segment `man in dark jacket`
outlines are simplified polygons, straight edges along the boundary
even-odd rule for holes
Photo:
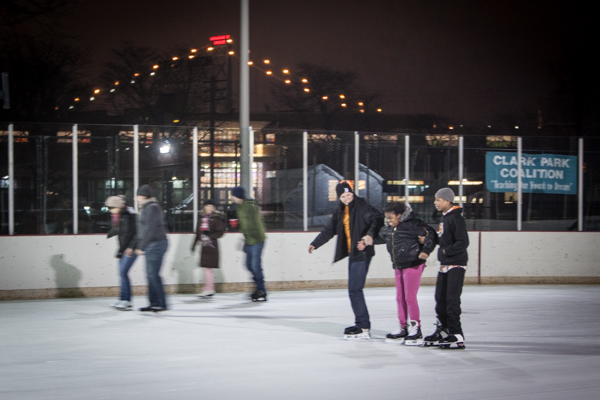
[[[356,247],[364,236],[375,237],[383,224],[383,215],[363,199],[355,195],[348,182],[343,181],[336,186],[336,192],[340,202],[339,206],[330,219],[328,224],[309,246],[309,253],[327,243],[333,236],[337,235],[337,240],[334,263],[349,256],[349,274],[348,287],[351,304],[355,317],[355,325],[344,329],[345,339],[370,339],[370,319],[363,292],[367,274],[371,259],[375,255],[374,246],[369,246],[361,251]]]
[[[150,305],[146,307],[141,308],[140,311],[150,311],[157,312],[167,310],[166,299],[161,276],[160,271],[168,245],[166,233],[166,227],[163,210],[155,197],[152,188],[148,185],[143,185],[138,189],[136,199],[138,205],[141,209],[139,221],[137,247],[136,253],[145,255],[146,259],[146,268],[148,284],[148,294]]]
[[[465,348],[464,339],[460,318],[461,310],[461,295],[468,258],[467,248],[469,244],[468,234],[465,221],[462,215],[462,208],[453,204],[455,196],[454,192],[449,188],[441,188],[435,195],[434,203],[437,210],[442,212],[443,216],[438,229],[439,246],[438,253],[438,259],[441,264],[437,279],[435,296],[436,304],[436,311],[438,319],[436,331],[431,335],[424,338],[425,345],[439,345],[443,348]]]

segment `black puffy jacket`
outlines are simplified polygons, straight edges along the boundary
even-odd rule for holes
[[[376,244],[386,244],[394,269],[403,269],[422,264],[426,261],[418,259],[419,254],[422,252],[429,254],[433,251],[437,243],[437,235],[435,230],[417,217],[409,206],[400,218],[400,223],[395,228],[388,225],[381,229],[374,242]],[[425,243],[421,245],[418,239],[419,236],[425,236]]]
[[[383,223],[383,214],[369,204],[362,198],[355,196],[353,201],[349,205],[350,223],[351,245],[352,250],[349,255],[343,221],[345,205],[339,201],[339,206],[335,211],[330,219],[328,224],[311,244],[316,249],[323,245],[336,235],[338,236],[337,240],[334,263],[348,256],[353,261],[363,261],[375,255],[374,246],[369,246],[362,251],[357,249],[358,243],[366,234],[374,238],[378,233]]]
[[[122,210],[119,216],[119,224],[117,227],[113,226],[108,233],[106,238],[110,238],[118,235],[119,246],[116,257],[121,259],[124,252],[127,248],[136,249],[137,233],[137,228],[136,213],[134,209],[127,207]]]

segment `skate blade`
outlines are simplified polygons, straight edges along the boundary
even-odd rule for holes
[[[351,341],[367,341],[371,339],[371,336],[368,334],[361,334],[357,335],[344,335],[344,340]]]
[[[426,340],[423,344],[424,347],[430,347],[437,346],[435,347],[439,346],[439,342],[426,342]]]
[[[441,349],[448,350],[461,350],[466,348],[464,344],[465,343],[459,342],[458,343],[446,344],[439,344],[439,348]]]
[[[397,345],[402,345],[404,343],[404,339],[403,338],[399,339],[394,339],[386,338],[385,341],[385,343]]]
[[[409,346],[423,346],[424,344],[424,343],[423,339],[417,339],[413,340],[405,340],[404,345]]]

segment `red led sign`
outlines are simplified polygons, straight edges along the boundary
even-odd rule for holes
[[[224,41],[228,39],[230,39],[230,35],[223,35],[219,36],[214,36],[210,38],[210,41]]]

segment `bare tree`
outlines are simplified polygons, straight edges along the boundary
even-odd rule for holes
[[[9,73],[11,89],[11,110],[3,110],[3,115],[13,120],[22,121],[46,121],[50,122],[63,120],[71,111],[69,107],[78,94],[89,90],[84,82],[84,70],[88,62],[87,56],[78,49],[50,39],[32,37],[27,35],[11,35],[9,39],[4,40],[3,51],[0,55],[0,64]]]
[[[76,3],[76,0],[2,0],[0,3],[0,27],[14,29],[24,25],[35,26],[46,32],[55,32],[61,26],[56,23],[61,18],[67,16],[70,12],[70,7]]]
[[[272,90],[274,97],[287,109],[301,113],[319,113],[322,118],[322,129],[334,129],[337,124],[335,120],[336,116],[343,116],[367,113],[376,107],[379,96],[374,92],[367,92],[360,88],[356,74],[352,72],[335,70],[324,66],[307,63],[302,63],[297,66],[296,78],[288,81],[275,83]]]
[[[207,109],[207,99],[206,86],[209,79],[208,60],[202,57],[190,57],[186,55],[174,58],[162,52],[146,47],[137,46],[131,43],[124,43],[118,48],[113,50],[112,60],[106,64],[102,77],[103,90],[109,92],[109,105],[113,113],[121,114],[127,110],[136,110],[140,123],[158,125],[172,124],[174,120],[183,125],[192,122],[195,115]],[[182,48],[175,53],[186,54]]]

